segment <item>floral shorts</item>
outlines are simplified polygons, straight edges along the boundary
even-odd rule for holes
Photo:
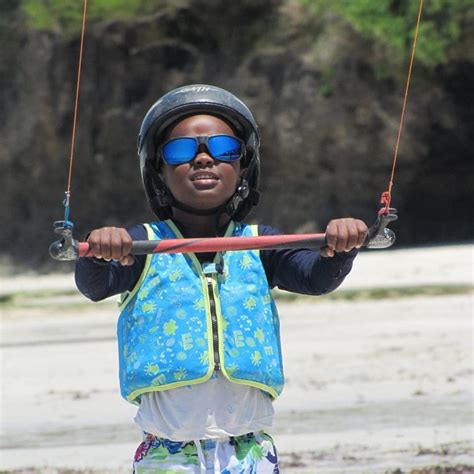
[[[181,473],[204,474],[210,473],[219,474],[279,474],[279,470],[276,450],[272,438],[263,432],[258,432],[236,437],[224,438],[216,440],[207,440],[184,442],[171,441],[148,433],[144,433],[144,440],[139,446],[135,454],[133,468],[133,474],[177,474]]]

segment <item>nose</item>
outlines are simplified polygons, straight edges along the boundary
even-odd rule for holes
[[[211,166],[214,164],[214,160],[204,149],[200,149],[194,160],[194,164],[200,166]]]

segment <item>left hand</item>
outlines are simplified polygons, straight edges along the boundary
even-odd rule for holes
[[[355,248],[360,248],[365,241],[368,234],[368,227],[362,220],[351,218],[342,218],[329,221],[326,230],[326,238],[327,246],[321,249],[320,253],[324,257],[333,257],[336,252],[347,252]]]

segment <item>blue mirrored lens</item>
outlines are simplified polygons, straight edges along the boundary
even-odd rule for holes
[[[206,144],[208,153],[215,159],[222,161],[234,161],[242,158],[242,144],[237,138],[226,135],[216,135],[205,137],[179,137],[171,140],[164,145],[162,149],[162,155],[165,162],[170,165],[178,165],[192,161],[196,156],[200,142]]]
[[[198,145],[196,139],[191,137],[181,137],[170,141],[163,147],[162,152],[163,158],[166,163],[172,165],[177,165],[185,163],[193,160],[196,155]]]
[[[237,160],[241,157],[242,149],[241,142],[235,138],[231,136],[223,135],[217,136],[212,136],[208,138],[208,148],[210,153],[213,158],[223,161],[233,161]]]

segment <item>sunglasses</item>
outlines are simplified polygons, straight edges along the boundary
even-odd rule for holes
[[[241,159],[244,155],[245,149],[244,142],[240,139],[234,136],[226,135],[217,135],[190,137],[179,137],[171,139],[164,143],[161,148],[161,155],[165,163],[175,166],[193,161],[198,153],[200,146],[205,145],[208,152],[211,157],[217,160],[225,162],[232,162]]]

